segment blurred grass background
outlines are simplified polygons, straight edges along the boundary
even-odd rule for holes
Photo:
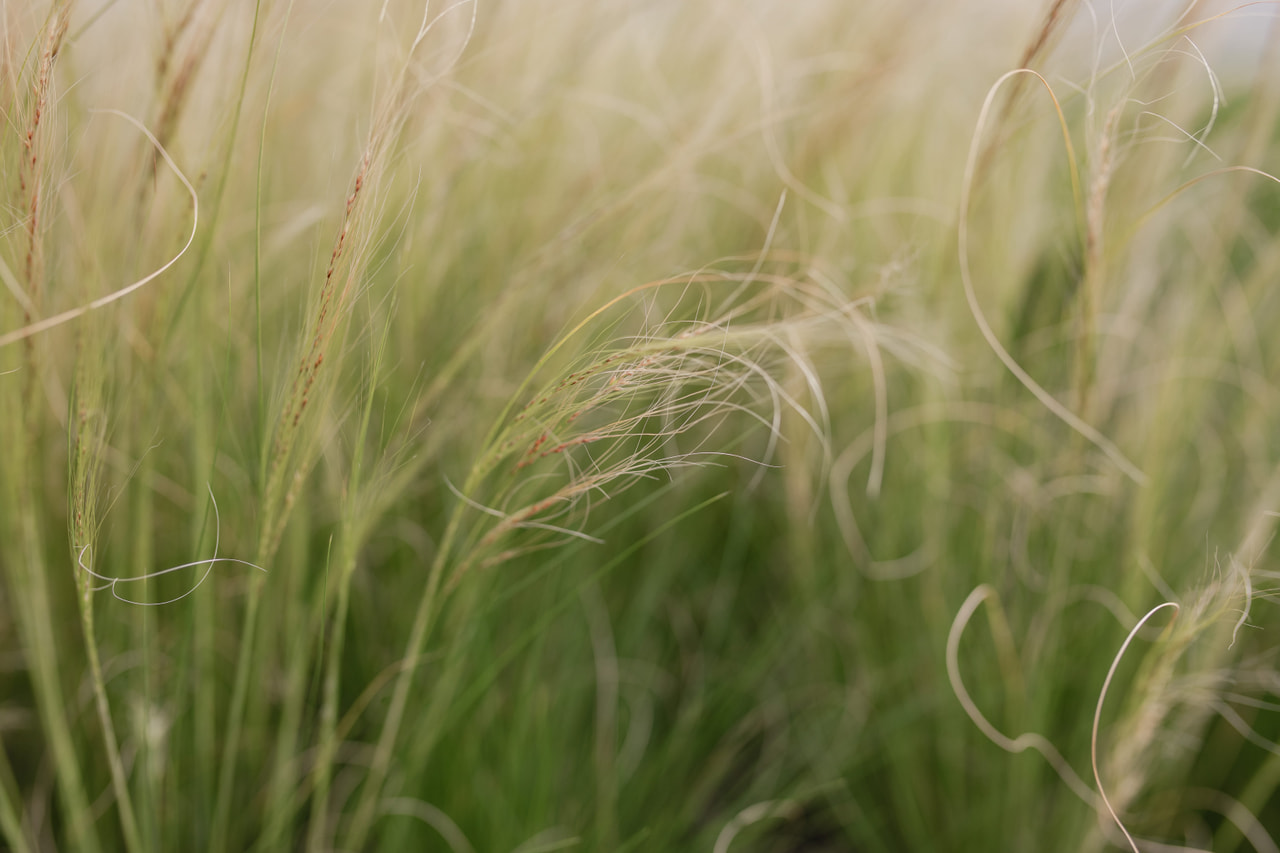
[[[1280,715],[1271,541],[1280,504],[1277,194],[1280,63],[1273,4],[1120,4],[776,3],[219,0],[6,3],[3,7],[0,276],[0,844],[11,850],[860,851],[941,850],[1277,850]]]

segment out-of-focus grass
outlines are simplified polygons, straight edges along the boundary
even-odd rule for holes
[[[1272,850],[1280,760],[1270,541],[1280,506],[1275,344],[1277,50],[1234,63],[1230,21],[1272,27],[1273,6],[1105,10],[1068,2],[981,11],[944,4],[508,3],[16,3],[3,6],[0,267],[0,644],[0,836],[11,850],[1083,850]]]

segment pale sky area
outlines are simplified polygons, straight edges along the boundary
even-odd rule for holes
[[[1105,66],[1123,57],[1123,52],[1139,48],[1177,24],[1209,19],[1221,14],[1217,20],[1198,29],[1189,36],[1217,73],[1226,80],[1240,75],[1249,76],[1255,71],[1267,39],[1274,32],[1280,13],[1280,3],[1275,0],[1239,0],[1190,3],[1186,0],[1095,0],[1080,5],[1073,29],[1066,40],[1081,39],[1081,46],[1091,43],[1101,47],[1101,64]]]

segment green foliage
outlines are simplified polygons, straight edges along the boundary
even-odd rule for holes
[[[1098,20],[1068,1],[1042,10],[843,3],[410,2],[33,0],[0,7],[0,281],[0,688],[0,844],[12,850],[544,850],[1275,850],[1280,725],[1270,543],[1280,511],[1276,210],[1279,52],[1273,47],[1233,80],[1213,74],[1242,48],[1229,16]]]

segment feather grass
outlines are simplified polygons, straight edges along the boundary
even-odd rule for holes
[[[1135,4],[950,7],[838,4],[409,2],[29,2],[0,8],[0,281],[0,648],[0,843],[12,850],[884,850],[1274,850],[1280,747],[1271,541],[1280,512],[1275,369],[1278,92],[1274,38],[1250,67],[1238,21],[1274,23],[1276,4],[1184,5],[1139,16]]]

